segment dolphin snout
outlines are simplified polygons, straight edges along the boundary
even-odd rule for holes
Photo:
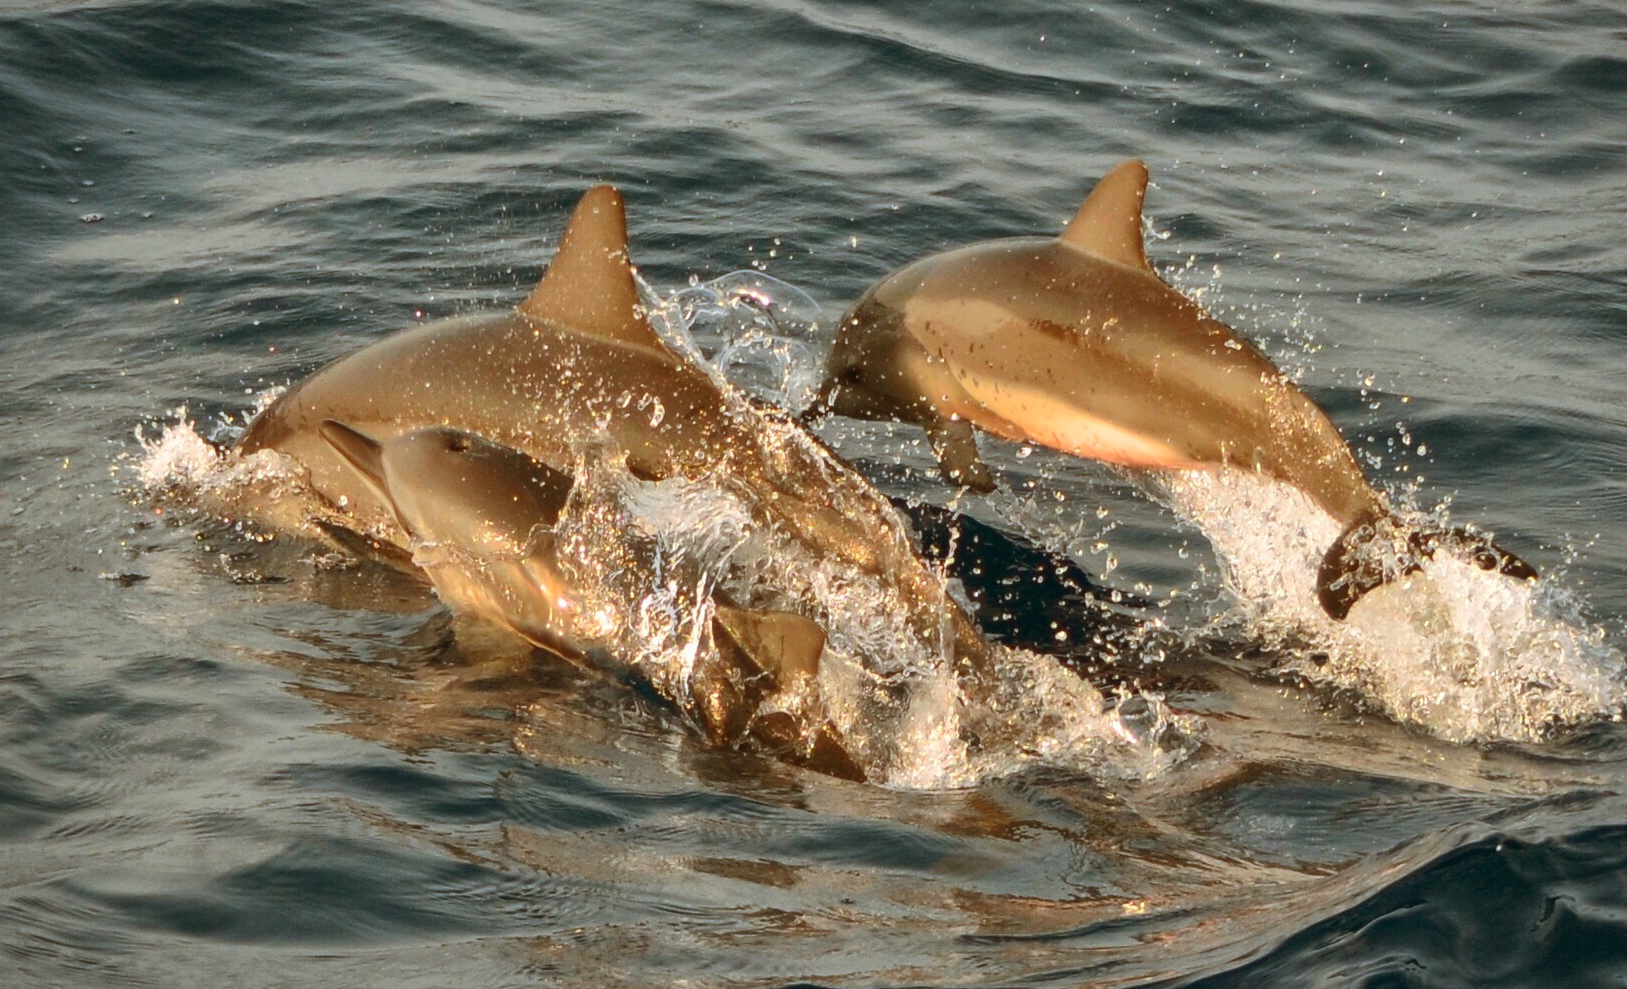
[[[383,447],[377,441],[344,423],[333,419],[325,419],[318,425],[318,431],[322,438],[342,457],[388,502],[383,461]]]

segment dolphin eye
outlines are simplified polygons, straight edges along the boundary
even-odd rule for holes
[[[460,453],[468,451],[472,445],[468,437],[463,435],[454,435],[448,439],[448,449],[452,452],[456,452]]]

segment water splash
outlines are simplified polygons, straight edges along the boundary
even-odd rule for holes
[[[1485,571],[1443,551],[1417,572],[1367,594],[1341,623],[1323,613],[1314,596],[1323,551],[1338,536],[1339,526],[1298,490],[1252,474],[1220,471],[1175,473],[1162,478],[1162,494],[1176,511],[1199,527],[1212,543],[1236,607],[1221,620],[1236,622],[1284,653],[1278,669],[1314,683],[1350,690],[1394,718],[1453,741],[1538,741],[1560,727],[1620,716],[1627,697],[1623,656],[1598,626],[1587,623],[1552,575],[1534,586]]]
[[[136,467],[136,478],[143,488],[153,491],[179,487],[194,487],[204,482],[219,466],[222,458],[220,452],[199,433],[195,422],[189,418],[187,406],[181,406],[171,411],[168,421],[156,422],[157,434],[149,436],[148,425],[138,426],[134,433],[141,454]]]
[[[182,406],[162,420],[140,426],[134,431],[138,452],[131,458],[138,487],[150,499],[228,519],[253,519],[262,530],[316,535],[313,522],[337,522],[347,517],[313,493],[302,467],[276,451],[262,450],[247,456],[204,436],[204,431]],[[244,422],[266,406],[283,390],[280,386],[258,395]],[[232,436],[242,429],[226,421],[209,430],[218,436]]]
[[[678,351],[699,357],[729,383],[769,403],[799,414],[812,404],[820,384],[823,356],[830,343],[821,332],[822,309],[809,295],[783,281],[755,271],[742,270],[705,282],[696,282],[657,301],[650,308],[652,319],[666,340],[678,342]]]
[[[578,532],[575,551],[584,563],[580,575],[601,583],[620,552],[606,535],[636,529],[656,549],[661,579],[621,605],[623,650],[649,669],[680,678],[693,663],[697,631],[683,620],[641,621],[656,598],[663,616],[705,615],[706,598],[715,589],[754,607],[790,610],[815,616],[829,636],[814,691],[855,757],[878,782],[903,789],[936,789],[968,786],[1040,763],[1073,767],[1122,779],[1156,776],[1191,754],[1200,732],[1197,720],[1173,713],[1158,695],[1127,692],[1110,698],[1047,656],[996,646],[992,666],[983,683],[970,686],[955,676],[953,660],[942,642],[923,641],[899,619],[908,607],[892,586],[829,557],[818,556],[773,526],[762,526],[725,486],[685,480],[641,481],[614,460],[597,466],[600,480],[579,488],[559,528]],[[789,698],[783,703],[795,707],[810,698]]]

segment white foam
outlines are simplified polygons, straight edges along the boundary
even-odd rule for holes
[[[1236,607],[1228,616],[1284,651],[1279,669],[1327,686],[1351,690],[1392,717],[1453,741],[1540,740],[1558,727],[1619,716],[1627,699],[1623,657],[1601,628],[1584,621],[1552,576],[1534,585],[1484,570],[1442,551],[1420,572],[1368,593],[1341,623],[1325,616],[1314,598],[1321,555],[1339,534],[1339,526],[1298,490],[1250,473],[1180,472],[1165,478],[1162,488],[1172,508],[1201,528],[1214,547]]]
[[[193,487],[201,483],[221,465],[221,454],[197,432],[196,424],[189,419],[186,407],[182,406],[170,412],[172,421],[161,422],[157,436],[148,437],[146,427],[137,427],[135,437],[142,452],[137,464],[137,479],[146,490],[153,491],[177,487]]]
[[[206,438],[184,408],[175,409],[168,420],[157,424],[156,436],[139,427],[135,433],[140,453],[135,458],[135,477],[148,497],[225,518],[255,520],[263,529],[290,532],[306,530],[311,520],[338,520],[339,514],[310,490],[304,468],[274,450],[262,450],[245,457],[228,447],[219,447]],[[254,412],[263,407],[281,391],[280,387],[257,397]],[[224,421],[217,433],[230,432],[231,424]]]

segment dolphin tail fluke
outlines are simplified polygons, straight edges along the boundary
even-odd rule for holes
[[[1442,548],[1466,557],[1481,569],[1499,573],[1521,580],[1537,580],[1538,572],[1528,563],[1479,534],[1460,529],[1430,531],[1412,528],[1395,519],[1362,517],[1346,529],[1325,554],[1318,574],[1317,593],[1319,603],[1330,617],[1343,621],[1357,600],[1378,587],[1421,570],[1422,564]]]
[[[979,456],[973,425],[964,419],[939,418],[928,422],[926,429],[931,447],[938,461],[941,474],[947,482],[983,494],[994,492],[996,486],[992,474]]]

